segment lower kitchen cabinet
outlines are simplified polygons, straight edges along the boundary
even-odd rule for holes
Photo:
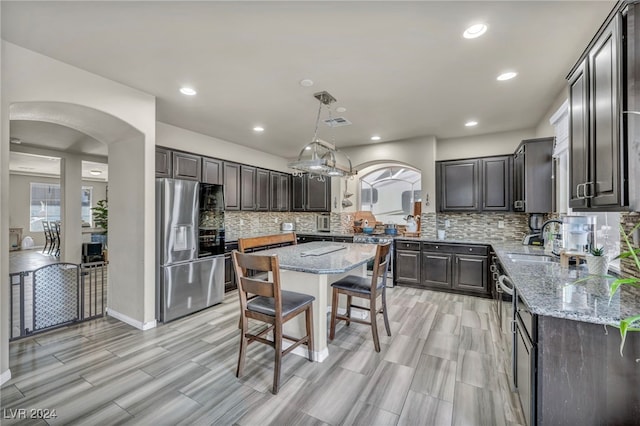
[[[420,242],[396,242],[395,251],[395,256],[394,281],[405,284],[414,285],[419,285],[421,280],[421,267]]]
[[[227,243],[225,246],[225,292],[228,292],[237,289],[237,285],[235,273],[233,266],[233,261],[231,255],[231,251],[238,249],[238,243]]]
[[[406,240],[396,240],[395,245],[396,253],[395,257],[394,280],[396,284],[425,288],[449,292],[490,297],[488,257],[489,253],[489,246],[448,243],[420,242]]]

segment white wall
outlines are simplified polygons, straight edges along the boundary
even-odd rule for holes
[[[53,177],[21,175],[19,174],[10,174],[9,183],[9,227],[14,228],[22,228],[22,232],[23,238],[29,235],[33,239],[36,246],[43,246],[45,242],[44,235],[42,231],[34,232],[29,231],[30,199],[30,185],[32,182],[39,183],[60,183],[60,179]],[[82,186],[93,187],[93,191],[92,206],[95,206],[97,201],[101,200],[106,198],[106,193],[107,183],[94,181],[82,180]]]
[[[342,149],[351,159],[352,163],[357,170],[369,165],[379,163],[398,162],[406,164],[422,171],[422,184],[423,201],[429,194],[430,206],[422,205],[423,212],[435,212],[435,171],[436,149],[436,139],[432,136],[360,146],[350,147]],[[333,190],[334,197],[344,191],[344,179],[334,179]],[[357,178],[348,182],[349,190],[355,194],[359,194]],[[357,205],[352,207],[341,211],[355,211]],[[338,206],[342,199],[338,199]]]
[[[555,136],[555,130],[549,122],[550,117],[559,109],[563,102],[567,100],[569,95],[568,85],[563,89],[562,89],[536,127],[535,133],[535,137],[542,137]]]
[[[527,129],[515,131],[505,132],[460,138],[444,139],[437,140],[437,161],[447,160],[509,154],[513,154],[520,142],[524,139],[535,138],[535,133],[534,129]]]
[[[10,105],[48,103],[75,106],[103,119],[100,123],[81,123],[76,120],[75,124],[84,128],[78,129],[106,143],[117,141],[130,144],[132,154],[119,153],[120,167],[111,167],[111,151],[127,151],[127,146],[110,148],[110,167],[113,175],[119,175],[120,188],[114,183],[110,188],[110,199],[113,203],[121,196],[124,203],[130,201],[128,214],[111,214],[110,228],[125,230],[125,234],[120,236],[115,232],[111,233],[109,308],[142,328],[155,322],[155,175],[155,98],[150,95],[12,44],[2,41],[2,104],[2,134],[0,154],[0,186],[2,190],[0,208],[0,243],[8,247],[8,187],[9,181],[8,160]],[[0,324],[2,339],[0,343],[0,375],[8,371],[8,328],[8,297],[2,297]],[[8,263],[3,255],[0,264],[0,279],[3,296],[8,296]],[[122,127],[131,130],[117,136],[106,127],[98,127],[108,122],[123,123]],[[126,292],[127,298],[111,300],[112,295]],[[135,240],[135,247],[126,247],[127,240]],[[60,117],[59,125],[74,117]],[[134,269],[136,274],[127,275]]]
[[[173,148],[202,155],[255,166],[278,171],[291,172],[287,165],[288,161],[284,158],[243,146],[201,134],[165,123],[157,122],[156,133],[156,145]]]

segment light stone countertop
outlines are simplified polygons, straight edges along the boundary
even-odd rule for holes
[[[310,242],[308,243],[288,246],[272,249],[260,251],[259,255],[266,255],[277,254],[281,269],[316,274],[338,274],[347,272],[366,263],[374,258],[377,246],[370,244],[336,243],[337,242]],[[329,246],[340,246],[345,248],[333,252],[317,256],[305,256],[304,254],[308,251]]]

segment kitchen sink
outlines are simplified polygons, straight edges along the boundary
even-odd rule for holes
[[[513,262],[536,262],[540,263],[557,262],[560,260],[554,256],[539,254],[512,253],[507,253],[507,257]]]

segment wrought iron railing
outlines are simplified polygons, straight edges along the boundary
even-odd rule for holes
[[[103,316],[105,312],[108,274],[107,262],[84,263],[86,264],[54,263],[34,270],[10,274],[10,284],[11,288],[10,301],[11,316],[10,321],[11,333],[10,340],[14,340],[73,323],[85,321]]]

